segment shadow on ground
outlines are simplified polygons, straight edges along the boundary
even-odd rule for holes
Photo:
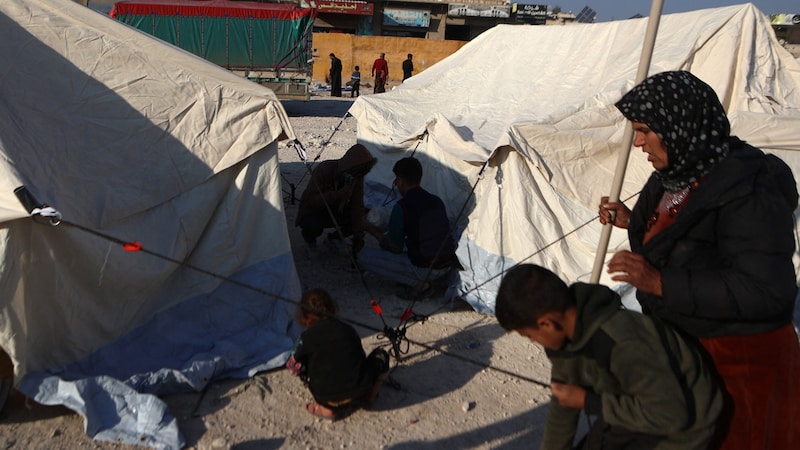
[[[178,420],[181,433],[186,439],[186,446],[195,446],[207,431],[204,417],[210,416],[223,409],[230,404],[231,398],[246,388],[246,384],[251,380],[225,379],[209,383],[203,391],[165,396],[163,400],[168,403],[170,412]],[[245,448],[260,448],[269,449],[278,447],[265,447],[241,447]]]
[[[314,101],[292,100],[282,100],[281,103],[289,117],[343,117],[350,107],[354,99],[346,98],[315,99]]]
[[[13,389],[0,413],[0,423],[10,424],[15,423],[21,423],[41,421],[57,417],[75,414],[73,411],[62,405],[49,406],[40,404],[33,401],[26,401],[26,397],[21,393]]]
[[[285,440],[284,438],[273,438],[269,439],[258,439],[240,443],[234,445],[230,447],[230,450],[273,450],[281,448]]]
[[[391,450],[452,449],[482,448],[487,446],[494,449],[538,448],[541,442],[545,420],[549,407],[544,405],[509,418],[492,423],[482,427],[434,440],[419,441],[418,440],[395,444],[385,448]],[[500,444],[494,441],[503,441]],[[509,436],[515,436],[509,440]]]
[[[371,409],[376,411],[400,409],[454,392],[468,383],[473,377],[491,364],[492,342],[505,333],[497,324],[485,324],[476,327],[472,327],[444,337],[430,344],[430,348],[413,347],[421,350],[404,356],[411,362],[402,362],[393,369],[390,375],[390,381],[381,391],[381,395]],[[452,364],[463,364],[464,370],[453,370]],[[441,373],[448,373],[448,377],[442,377]],[[399,385],[392,389],[392,383]]]

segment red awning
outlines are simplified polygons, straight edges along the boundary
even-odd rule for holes
[[[273,18],[288,20],[292,20],[311,15],[312,17],[316,15],[316,10],[312,8],[302,8],[292,3],[262,3],[243,1],[219,0],[127,0],[116,3],[109,14],[113,18],[127,14],[142,16],[147,15],[167,16],[176,15],[191,17],[219,17],[256,18],[260,19]]]

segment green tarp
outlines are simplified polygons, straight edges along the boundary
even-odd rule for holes
[[[113,18],[221,66],[233,69],[304,71],[308,69],[309,51],[307,41],[315,15],[315,10],[291,4],[271,4],[244,2],[214,1],[201,8],[186,2],[176,1],[141,0],[117,3],[111,13]]]

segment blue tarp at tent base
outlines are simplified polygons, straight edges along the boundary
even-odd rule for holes
[[[212,293],[182,302],[116,342],[102,348],[85,359],[56,371],[29,373],[21,382],[19,390],[40,403],[49,405],[62,404],[84,416],[86,434],[96,439],[148,446],[161,449],[181,449],[185,444],[177,424],[159,395],[201,391],[212,381],[227,378],[249,378],[258,372],[279,367],[285,363],[299,330],[292,318],[294,305],[284,299],[299,298],[297,286],[277,284],[279,279],[292,280],[292,273],[279,274],[293,267],[291,254],[285,254],[273,260],[256,265],[238,273],[233,279],[254,289],[226,283]],[[263,295],[258,289],[273,291],[278,298]]]

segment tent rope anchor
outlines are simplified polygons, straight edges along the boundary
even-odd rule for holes
[[[33,220],[38,223],[53,226],[58,226],[62,221],[62,214],[54,208],[39,202],[24,185],[14,189],[14,193],[20,202],[31,215]]]

